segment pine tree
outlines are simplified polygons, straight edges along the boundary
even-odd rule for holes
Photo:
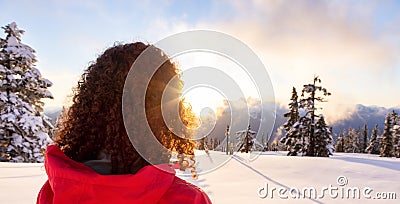
[[[42,77],[40,71],[33,65],[36,61],[35,51],[27,45],[21,43],[21,37],[24,31],[19,29],[14,22],[1,28],[5,29],[6,39],[0,39],[0,116],[0,161],[27,162],[43,162],[43,156],[42,152],[49,141],[48,132],[52,128],[50,119],[43,114],[43,103],[40,99],[47,98],[53,98],[51,94],[47,89],[53,84],[48,80]]]
[[[392,126],[392,119],[391,114],[386,115],[384,131],[382,137],[382,144],[380,152],[380,156],[383,157],[392,157],[393,155],[392,156],[393,150],[392,152],[393,147],[393,143]]]
[[[355,146],[355,153],[361,153],[362,141],[363,141],[361,137],[362,135],[362,131],[360,126],[359,126],[356,131],[355,133],[356,133],[354,140]]]
[[[226,147],[225,145],[226,149],[226,155],[229,155],[230,151],[229,153],[230,150],[229,145],[229,141],[230,127],[228,124],[225,132]]]
[[[333,136],[330,130],[330,127],[326,126],[319,130],[322,134],[315,134],[317,130],[316,127],[316,121],[323,115],[317,116],[316,112],[318,108],[316,105],[317,102],[326,102],[325,97],[331,95],[326,89],[316,83],[321,83],[321,81],[317,75],[314,79],[313,84],[308,84],[303,86],[301,98],[299,101],[296,90],[297,89],[293,88],[291,102],[289,105],[290,112],[283,115],[288,118],[287,122],[283,125],[286,135],[279,141],[287,147],[289,157],[290,156],[295,156],[299,154],[310,156],[326,156],[330,155],[322,152],[331,152],[333,147],[332,145],[329,146],[321,145],[327,135]],[[305,113],[302,117],[299,110],[304,110]],[[324,125],[326,125],[324,119],[322,119],[320,125],[322,125],[322,120]],[[319,148],[328,148],[323,151]]]
[[[347,136],[345,140],[345,152],[348,153],[359,153],[360,146],[359,141],[361,131],[359,127],[356,131],[354,128],[350,127],[348,130],[348,132]]]
[[[344,134],[344,152],[347,153],[352,153],[353,151],[353,140],[351,136],[350,137],[350,132],[354,131],[354,129],[353,128],[349,128],[349,129],[346,134],[346,130],[343,130]]]
[[[255,138],[254,137],[256,132],[255,132],[251,130],[251,126],[249,125],[246,131],[240,131],[236,133],[238,142],[237,144],[239,147],[238,146],[238,151],[245,152],[247,153],[252,150]]]
[[[253,145],[253,138],[251,132],[251,128],[249,124],[247,131],[246,132],[244,143],[244,150],[247,154],[250,150],[251,152],[251,149]]]
[[[296,156],[301,151],[302,147],[301,135],[299,119],[300,119],[299,113],[298,98],[297,92],[295,87],[293,87],[292,91],[291,102],[287,105],[289,105],[289,112],[284,114],[284,117],[288,118],[287,122],[283,125],[283,127],[285,131],[285,136],[279,141],[284,144],[285,144],[288,151],[288,155],[291,156]]]
[[[344,130],[339,134],[339,138],[338,136],[335,148],[335,152],[344,152],[344,138],[345,130]]]
[[[362,133],[363,139],[360,141],[362,141],[360,145],[360,149],[359,152],[361,153],[365,153],[366,151],[367,146],[368,148],[368,130],[367,125],[365,122]]]
[[[332,95],[326,90],[328,89],[316,84],[321,83],[321,81],[318,76],[315,76],[312,84],[307,84],[303,86],[302,94],[302,98],[299,102],[299,108],[303,108],[305,111],[305,116],[302,117],[305,123],[307,130],[303,136],[305,141],[308,141],[307,147],[305,148],[307,156],[317,156],[316,147],[316,140],[321,140],[315,137],[315,125],[318,118],[316,112],[318,108],[316,102],[326,102],[326,99],[324,97]]]
[[[376,124],[375,128],[372,130],[371,137],[368,147],[366,148],[366,152],[368,152],[370,154],[379,154],[380,152],[380,142],[378,136],[378,124]]]
[[[360,131],[361,133],[360,127],[356,130],[353,128],[349,128],[348,135],[348,136],[350,143],[348,147],[347,153],[359,153],[360,145],[359,146]]]
[[[400,119],[397,113],[393,110],[392,115],[392,130],[393,144],[392,155],[395,157],[399,158],[400,156]]]
[[[359,133],[357,132],[361,132],[360,131],[353,129],[355,128],[350,127],[348,130],[348,133],[346,138],[345,139],[345,143],[344,148],[346,153],[358,153],[359,151]]]
[[[328,127],[325,122],[323,115],[320,115],[316,124],[314,133],[315,139],[315,148],[314,152],[317,156],[324,157],[328,157],[328,156],[333,154],[334,146],[333,148],[332,128]]]

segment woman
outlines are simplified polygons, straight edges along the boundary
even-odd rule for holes
[[[157,48],[139,42],[131,44],[118,45],[108,49],[85,71],[74,92],[73,104],[62,116],[61,123],[54,140],[55,144],[47,147],[45,165],[48,178],[38,195],[37,203],[181,203],[211,203],[206,194],[199,188],[182,180],[175,176],[175,171],[168,165],[169,155],[152,155],[161,161],[156,164],[151,164],[138,153],[131,143],[124,125],[122,109],[122,100],[125,80],[132,65],[138,57],[146,48],[158,51],[158,56],[153,57],[166,57]],[[153,134],[160,143],[169,150],[174,151],[180,154],[193,155],[194,144],[190,140],[182,138],[170,131],[163,118],[161,110],[161,97],[169,81],[178,76],[178,83],[173,84],[175,92],[169,94],[178,97],[182,88],[182,84],[177,73],[177,68],[170,60],[166,60],[158,69],[150,79],[144,79],[135,82],[131,86],[139,85],[149,80],[147,88],[145,104],[147,120]],[[178,119],[187,125],[192,123],[192,116],[190,111],[179,101],[180,110]],[[140,136],[141,129],[139,128],[134,132]],[[157,150],[153,154],[160,154]],[[134,86],[131,90],[135,90]]]

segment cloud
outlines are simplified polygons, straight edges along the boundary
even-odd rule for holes
[[[397,93],[400,82],[398,72],[400,63],[399,50],[400,45],[398,38],[400,31],[395,25],[399,25],[400,18],[391,18],[381,22],[375,19],[383,15],[381,8],[391,6],[372,1],[365,2],[311,1],[231,1],[218,5],[222,7],[214,10],[226,10],[227,14],[221,20],[207,21],[198,24],[197,28],[209,28],[228,33],[247,43],[258,54],[265,64],[270,74],[275,90],[275,95],[278,101],[285,104],[289,101],[292,86],[296,86],[300,92],[302,85],[311,82],[313,75],[317,74],[322,78],[324,87],[328,88],[332,93],[328,107],[323,111],[328,115],[327,120],[333,121],[344,116],[354,109],[355,104],[360,103],[368,105],[376,105],[389,107],[397,105],[400,100],[400,95],[390,93]]]
[[[234,36],[246,43],[257,53],[264,63],[271,76],[277,101],[283,104],[288,104],[292,85],[300,89],[302,85],[311,81],[314,74],[320,75],[324,86],[332,92],[329,104],[332,108],[325,109],[333,118],[345,114],[357,103],[390,107],[399,105],[400,95],[396,87],[400,87],[400,16],[397,11],[399,6],[396,1],[308,1],[256,0],[250,1],[230,0],[220,1],[212,0],[202,9],[194,9],[188,12],[178,3],[172,1],[158,2],[147,1],[137,2],[127,1],[118,3],[66,1],[32,3],[28,1],[5,4],[5,11],[0,16],[18,21],[27,30],[26,41],[38,51],[39,67],[52,75],[43,75],[54,82],[53,93],[62,94],[65,90],[62,77],[71,75],[70,86],[77,83],[76,73],[80,74],[90,60],[94,60],[96,55],[115,41],[129,42],[137,39],[153,43],[173,33],[194,29],[211,29],[224,32]],[[11,12],[18,8],[20,12]],[[58,76],[54,72],[63,73]]]

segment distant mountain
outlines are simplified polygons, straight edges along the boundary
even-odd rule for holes
[[[370,131],[374,128],[377,123],[381,134],[383,130],[384,122],[386,115],[390,112],[394,110],[398,113],[400,113],[400,108],[389,108],[374,106],[366,106],[358,104],[355,109],[350,115],[343,119],[335,121],[334,123],[328,125],[332,126],[334,134],[336,134],[334,140],[337,136],[344,129],[348,129],[349,127],[356,128],[360,127],[363,128],[364,124],[367,124],[368,129],[370,135]],[[282,125],[287,120],[283,116],[288,110],[284,108],[279,108],[278,106],[277,111],[277,118],[274,130],[276,132],[278,127]]]
[[[54,124],[56,120],[59,116],[62,110],[62,108],[51,108],[53,109],[46,110],[45,109],[44,114],[50,118],[51,118],[53,124]]]
[[[342,120],[338,120],[328,125],[332,126],[334,134],[334,140],[343,129],[363,127],[366,122],[370,135],[370,131],[374,128],[377,123],[379,127],[380,133],[382,133],[384,121],[387,114],[393,110],[400,113],[400,108],[387,108],[375,106],[365,106],[358,104],[352,113]],[[277,137],[281,137],[282,131],[277,129],[285,123],[287,119],[283,117],[284,113],[288,112],[288,109],[282,106],[276,105],[275,111],[276,113],[276,117],[274,125],[272,129],[259,130],[265,133],[266,137],[270,137],[269,141],[271,142]],[[210,135],[211,137],[216,138],[223,140],[226,127],[226,125],[221,126],[217,125]],[[250,124],[253,130],[258,130],[260,122],[260,114],[254,114],[250,119]],[[246,117],[232,120],[235,121],[246,122]],[[270,107],[263,107],[263,109],[269,111],[274,110]],[[221,119],[223,120],[222,124],[228,124],[226,119]],[[260,112],[260,107],[256,111],[253,107],[253,112]],[[218,120],[217,123],[221,124]],[[268,118],[272,120],[272,117]]]
[[[365,106],[360,104],[356,106],[356,109],[351,115],[344,119],[337,121],[330,125],[333,127],[334,133],[339,134],[343,129],[347,129],[350,127],[356,128],[361,127],[361,129],[365,123],[370,131],[374,128],[377,123],[382,134],[385,118],[388,113],[394,110],[400,114],[400,108],[387,108],[375,106]]]
[[[343,129],[347,129],[350,127],[356,128],[360,127],[362,128],[365,122],[370,132],[377,123],[381,134],[383,129],[384,120],[387,114],[393,110],[400,113],[400,108],[387,108],[375,106],[365,106],[360,104],[356,106],[355,111],[348,116],[344,119],[336,121],[331,124],[327,124],[333,127],[333,131],[337,136]],[[288,112],[288,109],[282,106],[276,105],[275,111],[276,113],[276,118],[273,127],[265,130],[259,130],[264,132],[266,137],[270,137],[270,142],[272,142],[277,135],[278,128],[286,122],[286,118],[282,117],[284,113]],[[226,124],[229,124],[230,119],[229,114],[225,117],[221,117],[217,120],[223,120],[221,121],[217,121],[217,124],[214,128],[210,135],[212,138],[216,138],[222,141],[225,136]],[[258,130],[260,123],[260,115],[259,113],[260,107],[252,107],[250,120],[250,124],[253,130]],[[61,108],[53,108],[53,109],[45,111],[45,114],[52,119],[53,124],[61,112]],[[248,117],[241,117],[232,120],[239,123],[247,123]],[[273,110],[271,104],[267,105],[264,104],[263,109],[265,111],[269,111]],[[271,115],[267,115],[265,119],[269,121],[273,121],[273,117]],[[232,130],[231,132],[238,131],[239,130]]]

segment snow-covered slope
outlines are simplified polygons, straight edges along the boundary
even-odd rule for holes
[[[47,178],[43,164],[44,163],[8,163],[0,162],[0,203],[5,204],[13,203],[17,204],[21,203],[35,203],[37,194]]]
[[[381,158],[375,155],[340,153],[328,158],[290,157],[284,156],[285,152],[265,152],[254,161],[248,163],[246,154],[238,154],[221,167],[209,173],[200,175],[198,180],[194,181],[189,178],[185,178],[201,187],[210,197],[214,203],[335,203],[398,203],[400,198],[400,159],[390,158]],[[46,179],[45,172],[42,164],[28,164],[0,163],[0,203],[34,203],[38,191]],[[311,187],[317,191],[317,198],[292,198],[292,195],[298,196],[295,192],[281,190],[281,196],[278,192],[282,188],[302,191],[306,188],[305,196],[309,196]],[[377,199],[377,192],[392,192],[396,193],[397,200],[389,200]],[[353,199],[353,189],[360,189],[360,199]],[[325,187],[324,198],[318,198]],[[221,152],[211,152],[211,156],[217,154]],[[269,194],[265,196],[267,185]],[[271,192],[274,187],[275,188],[272,199]],[[363,192],[367,197],[371,195],[370,199],[365,198]],[[331,198],[337,194],[337,198]],[[260,195],[266,197],[260,199]],[[346,198],[348,194],[352,198]],[[301,197],[305,194],[299,193]],[[279,197],[289,197],[284,199]]]

